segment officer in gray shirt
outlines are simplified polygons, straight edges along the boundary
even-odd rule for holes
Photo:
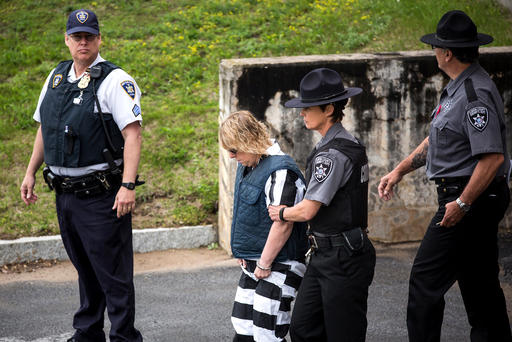
[[[423,36],[420,40],[432,46],[440,69],[452,79],[443,91],[438,105],[433,111],[429,137],[424,140],[413,153],[404,160],[390,173],[381,179],[378,189],[381,198],[389,200],[393,193],[393,187],[408,173],[426,164],[426,175],[437,184],[439,207],[428,228],[415,258],[410,277],[407,322],[410,341],[439,341],[444,311],[444,295],[457,280],[463,298],[471,329],[471,341],[512,341],[511,333],[504,296],[499,281],[497,234],[498,226],[509,204],[510,196],[506,177],[509,167],[505,136],[504,113],[503,101],[490,77],[478,63],[478,46],[492,42],[493,37],[478,32],[473,21],[463,11],[449,11],[439,21],[436,33]]]
[[[291,319],[290,334],[292,341],[365,341],[367,322],[366,318],[368,289],[373,279],[375,263],[375,249],[366,235],[368,210],[368,160],[364,146],[342,126],[343,110],[349,98],[362,92],[361,88],[345,88],[339,74],[332,69],[320,68],[312,71],[303,78],[300,85],[300,97],[286,102],[284,106],[301,108],[306,128],[319,132],[323,136],[308,158],[306,172],[307,191],[303,200],[291,207],[279,206],[269,206],[270,217],[275,221],[309,222],[309,236],[311,248],[308,253],[311,258],[299,290]]]

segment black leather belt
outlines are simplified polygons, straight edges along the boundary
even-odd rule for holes
[[[468,183],[470,178],[470,176],[466,176],[464,177],[449,177],[435,178],[434,180],[436,185],[446,185],[457,184],[464,185]]]
[[[345,244],[345,239],[342,234],[333,235],[327,236],[320,236],[316,233],[313,233],[308,236],[311,246],[313,246],[316,248],[330,248],[344,246]]]
[[[437,193],[441,195],[442,194],[448,194],[446,195],[454,194],[458,194],[462,193],[462,192],[469,181],[471,177],[468,176],[464,177],[459,177],[437,178],[433,179],[437,187]],[[507,176],[498,176],[493,179],[488,188],[499,184],[505,180]]]
[[[308,236],[311,246],[315,246],[316,243],[316,248],[327,248],[340,247],[346,245],[346,240],[342,233],[331,235],[314,232],[310,232]],[[359,229],[365,235],[367,235],[367,229]],[[359,228],[354,228],[357,229]]]

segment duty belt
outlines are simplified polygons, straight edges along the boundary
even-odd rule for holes
[[[79,198],[85,198],[100,194],[118,188],[121,183],[122,177],[120,173],[107,171],[98,171],[85,176],[77,177],[65,177],[56,175],[52,173],[48,166],[43,169],[43,175],[46,182],[51,190],[55,190],[57,194],[68,193],[73,193]]]
[[[326,249],[345,246],[351,255],[362,250],[364,243],[365,236],[369,233],[367,228],[361,228],[357,227],[342,232],[338,234],[330,235],[313,232],[308,232],[308,236],[310,247],[306,254],[306,260],[308,260],[312,254],[314,254],[317,249]]]
[[[347,240],[343,233],[332,235],[325,234],[314,232],[309,232],[308,237],[310,241],[310,244],[316,248],[330,248],[343,246],[347,244]],[[348,231],[357,230],[361,231],[361,234],[365,235],[368,233],[368,229],[355,228],[347,230]]]

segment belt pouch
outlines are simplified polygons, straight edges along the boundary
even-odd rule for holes
[[[345,246],[350,255],[355,254],[357,254],[361,252],[364,246],[364,237],[362,229],[358,227],[347,231],[342,232],[342,234],[344,238],[346,243]]]

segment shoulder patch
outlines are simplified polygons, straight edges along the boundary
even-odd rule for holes
[[[486,107],[478,106],[480,107],[475,107],[471,108],[466,112],[469,122],[473,127],[479,131],[483,131],[486,127],[488,123],[489,116],[488,115],[488,111]]]
[[[322,156],[319,156],[315,158],[314,172],[314,178],[320,183],[327,179],[328,177],[331,173],[333,166],[333,162],[330,158]]]
[[[141,108],[136,104],[135,104],[132,109],[133,114],[137,117],[137,116],[141,114]]]
[[[54,88],[58,86],[61,82],[63,78],[63,75],[61,74],[58,74],[54,75],[52,82],[52,88]]]
[[[128,80],[126,81],[121,82],[121,85],[122,87],[129,96],[133,99],[135,98],[135,87],[133,82]]]

